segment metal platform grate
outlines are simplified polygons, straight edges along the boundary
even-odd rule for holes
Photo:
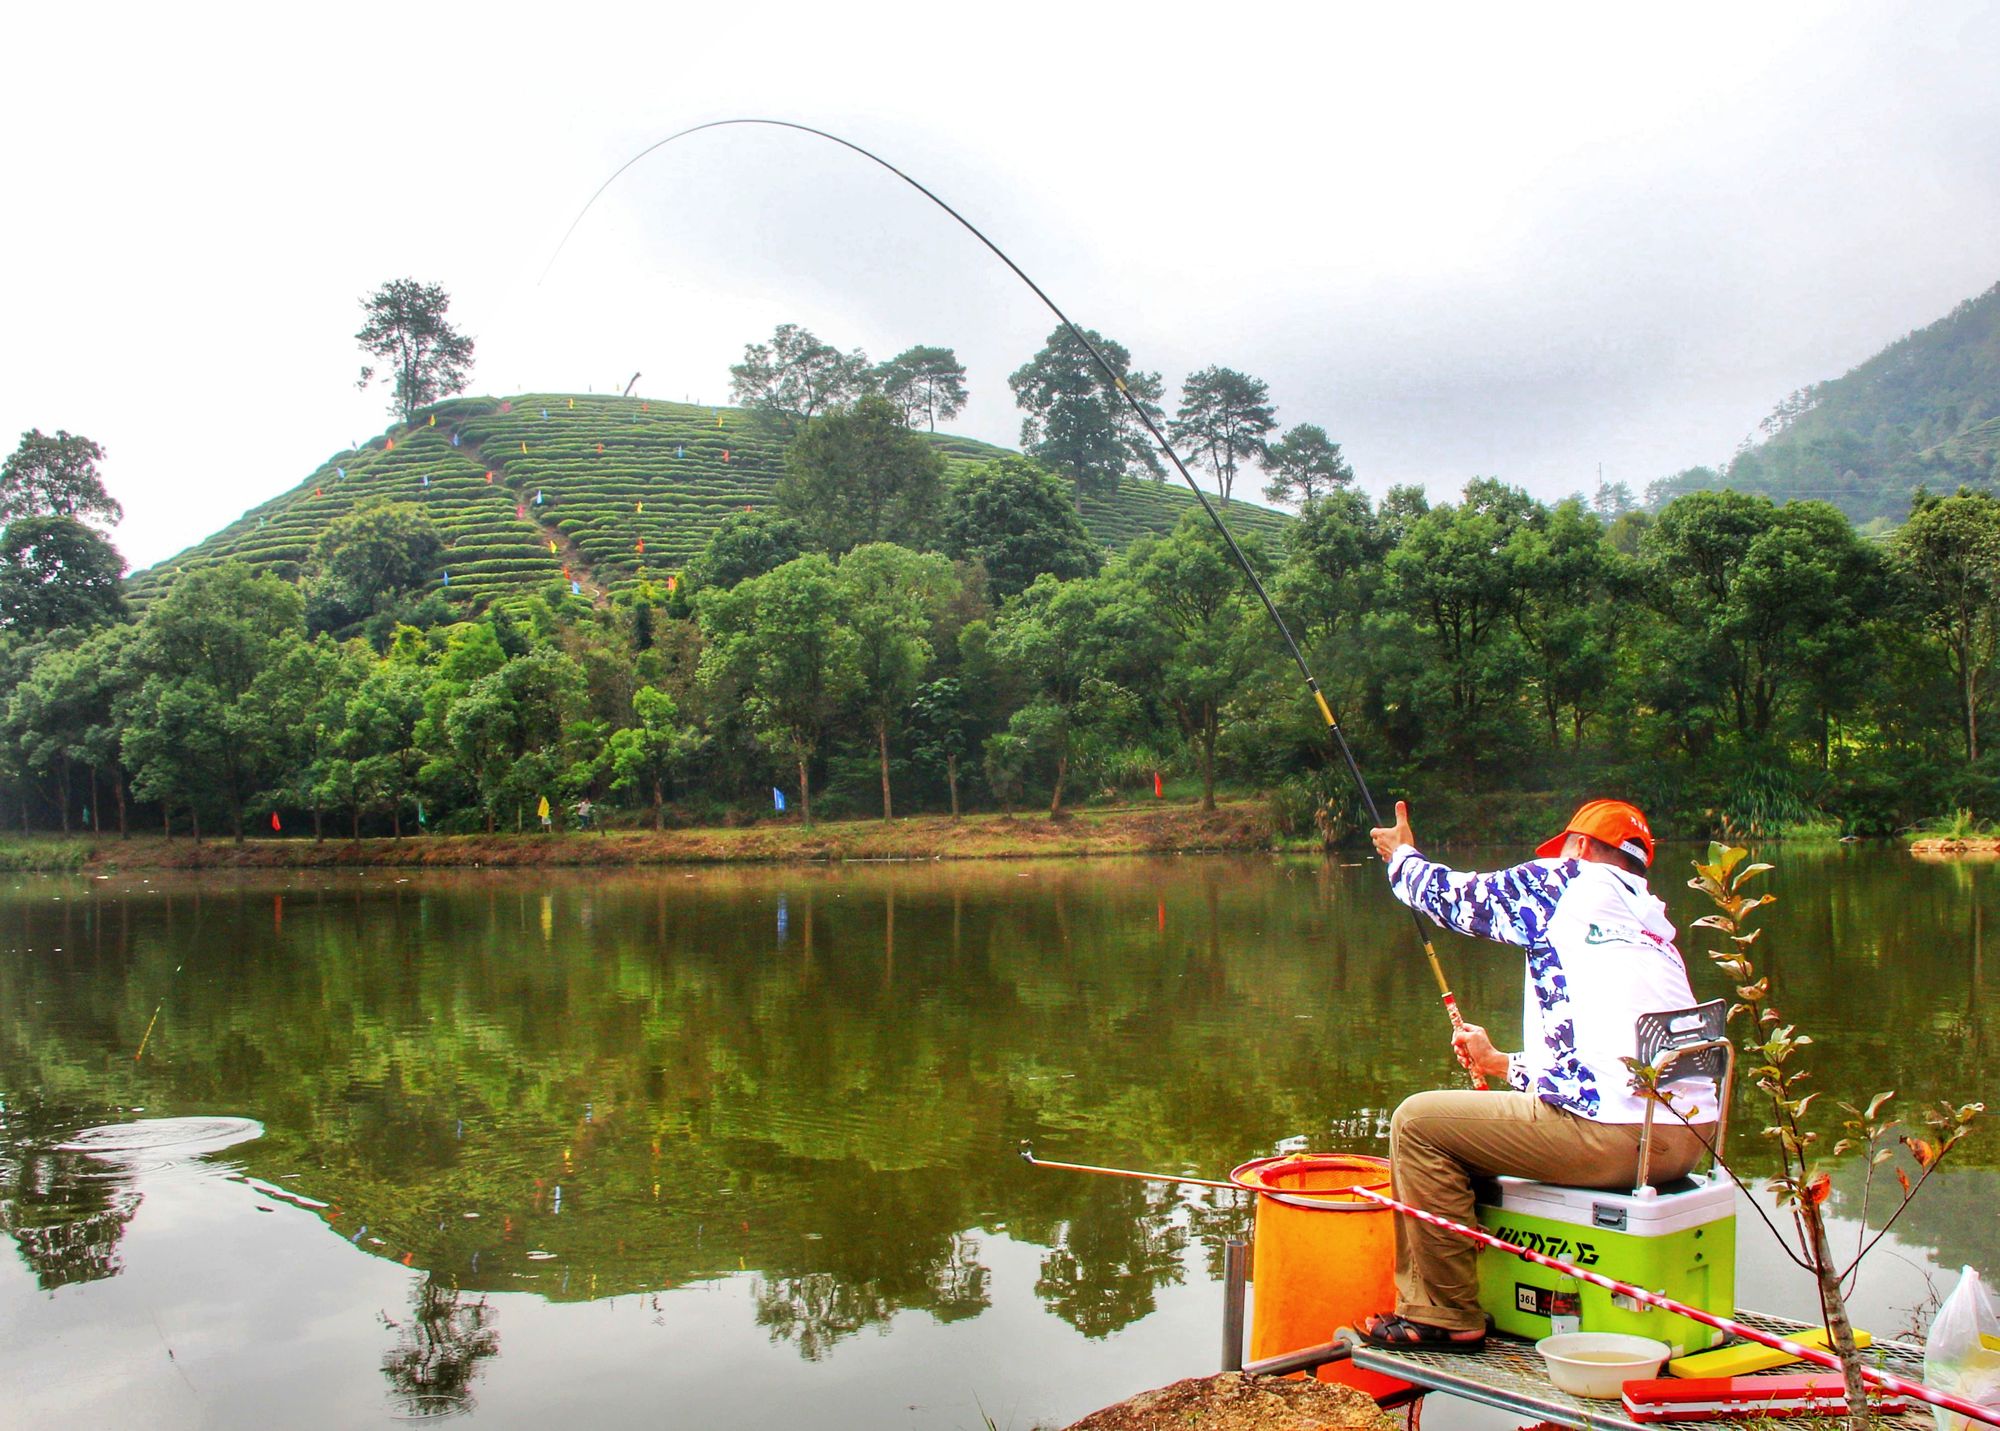
[[[1553,1387],[1531,1342],[1495,1335],[1478,1352],[1389,1351],[1356,1343],[1352,1354],[1355,1365],[1421,1386],[1572,1428],[1601,1428],[1605,1431],[1646,1431],[1682,1427],[1714,1431],[1716,1422],[1635,1422],[1619,1402],[1580,1399]],[[1868,1350],[1873,1366],[1916,1383],[1923,1380],[1922,1349],[1905,1343],[1877,1341]],[[1877,1418],[1877,1425],[1897,1431],[1933,1431],[1934,1423],[1929,1407],[1913,1402],[1910,1412]],[[1760,1329],[1790,1337],[1812,1325],[1754,1312],[1736,1312],[1736,1319]],[[1770,1375],[1794,1375],[1819,1369],[1793,1364],[1773,1370]],[[1803,1418],[1786,1424],[1809,1427],[1816,1422]]]

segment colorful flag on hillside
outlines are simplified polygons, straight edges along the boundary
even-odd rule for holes
[[[684,446],[676,445],[675,455],[677,459],[684,458]]]
[[[783,791],[777,787],[772,787],[772,794],[776,811],[783,812],[787,809],[787,803]]]
[[[437,419],[435,412],[429,416],[427,425],[435,428]]]
[[[677,589],[678,581],[678,575],[669,575],[667,583],[667,589],[670,594],[674,593]]]
[[[442,571],[442,585],[446,587],[450,586],[450,578],[448,570]]]
[[[271,815],[270,821],[271,827],[274,832],[281,832],[282,828],[279,815],[274,809]]]
[[[567,404],[569,409],[574,409],[574,398],[570,397]]]
[[[557,550],[557,542],[553,539],[549,539],[549,550],[551,554],[555,554]]]
[[[538,506],[543,504],[543,493],[542,489],[537,489],[534,500],[534,504]]]
[[[1154,791],[1156,799],[1163,798],[1163,782],[1160,772],[1154,771]]]
[[[635,514],[643,514],[643,501],[642,500],[635,502]]]
[[[715,424],[717,428],[721,428],[723,424],[722,416],[719,410],[715,410]]]
[[[603,442],[596,443],[596,452],[600,455],[604,454],[605,448]]]
[[[428,473],[422,475],[421,484],[426,489],[430,484],[430,477]]]
[[[510,400],[503,400],[500,405],[499,410],[502,414],[510,413],[512,409],[512,405]]]
[[[393,437],[388,437],[385,442],[385,451],[394,451],[395,443]]]
[[[525,519],[526,515],[526,508],[525,503],[517,503],[517,519]]]
[[[336,475],[337,479],[343,479],[346,475],[344,468],[336,466]]]
[[[545,827],[551,824],[551,813],[549,801],[545,795],[539,798],[537,809],[538,819]]]
[[[645,401],[642,401],[641,408],[642,413],[649,412],[649,402]]]
[[[727,465],[730,461],[730,450],[724,449],[722,453],[722,461]]]
[[[581,596],[580,581],[572,580],[570,584],[572,596]]]
[[[417,822],[421,828],[427,824],[426,814],[421,800],[419,800],[416,807],[417,813]]]
[[[316,486],[314,494],[316,498],[323,496],[323,489]]]
[[[461,434],[455,430],[452,435],[452,446],[457,447],[461,446]]]
[[[524,439],[520,443],[520,453],[523,455],[527,455],[528,449]]]
[[[645,550],[645,543],[643,537],[637,539],[636,549],[639,554],[643,554]]]
[[[484,475],[486,483],[490,485],[493,483],[495,474],[492,469],[487,469]]]
[[[545,407],[540,410],[540,415],[542,420],[546,421],[548,417],[548,412]]]

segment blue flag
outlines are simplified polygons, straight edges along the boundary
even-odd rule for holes
[[[461,445],[460,433],[454,431],[452,438],[452,444],[455,448]]]
[[[571,592],[573,596],[580,596],[580,582],[576,580],[572,580],[570,584],[571,586]]]
[[[337,466],[336,471],[337,478],[342,479],[346,476],[344,468]]]
[[[442,584],[447,587],[450,585],[450,579],[448,570],[443,571],[443,579]]]
[[[776,811],[783,812],[788,808],[784,793],[778,787],[772,787],[772,795]]]

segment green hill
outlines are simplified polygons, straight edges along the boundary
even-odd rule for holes
[[[396,428],[325,461],[295,487],[250,510],[202,543],[128,578],[128,594],[142,608],[180,573],[234,557],[296,580],[326,524],[370,499],[385,497],[419,503],[430,513],[448,544],[437,582],[452,601],[474,605],[543,588],[568,574],[592,596],[679,571],[728,512],[771,505],[783,460],[783,441],[749,411],[599,395],[528,394],[513,398],[452,398],[420,413],[415,426]],[[1194,500],[1183,488],[1127,478],[1113,502],[1086,499],[1081,513],[1092,534],[1114,550],[1142,534],[1168,531]],[[1290,517],[1240,501],[1226,509],[1233,528],[1280,540]],[[950,466],[990,460],[1004,449],[940,433],[933,438]]]
[[[1698,468],[1656,484],[1648,495],[1659,501],[1685,490],[1724,485],[1781,499],[1796,497],[1830,500],[1858,522],[1903,520],[1914,489],[2000,488],[2000,284],[1925,328],[1912,332],[1841,377],[1807,387],[1789,397],[1761,424],[1762,440],[1743,449],[1720,470]]]

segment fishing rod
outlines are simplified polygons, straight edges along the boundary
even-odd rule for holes
[[[772,118],[742,117],[710,121],[680,130],[647,146],[619,167],[594,191],[565,231],[537,282],[544,281],[577,227],[601,195],[629,169],[660,148],[697,133],[725,127],[766,127],[793,131],[826,140],[872,162],[916,190],[953,219],[1013,272],[1040,300],[1096,363],[1189,488],[1220,535],[1281,637],[1333,738],[1375,827],[1385,823],[1350,746],[1295,637],[1223,519],[1144,404],[1129,389],[1124,377],[1047,292],[989,237],[932,190],[875,153],[845,138],[806,124]],[[1441,1000],[1455,1034],[1466,1026],[1432,941],[1416,909],[1410,909],[1412,925],[1440,992]],[[1485,1090],[1487,1080],[1455,1046],[1475,1088]]]
[[[1408,1204],[1382,1192],[1380,1184],[1357,1184],[1334,1192],[1317,1194],[1320,1199],[1361,1199],[1437,1227],[1486,1247],[1595,1285],[1618,1295],[1834,1371],[1844,1371],[1838,1355],[1726,1316],[1722,1316],[1507,1240],[1488,1232]],[[1020,1144],[1022,1160],[1035,1167],[1144,1180],[1192,1184],[1257,1193],[1286,1201],[1315,1195],[1184,1176],[1041,1160],[1034,1156],[1031,1143]],[[1865,1365],[1861,1370],[1862,1379],[1882,1389],[1952,1411],[1991,1426],[2000,1427],[2000,1412]]]
[[[1322,1191],[1308,1190],[1278,1190],[1255,1187],[1237,1182],[1155,1172],[1070,1163],[1038,1158],[1030,1141],[1022,1140],[1018,1148],[1020,1158],[1031,1167],[1115,1177],[1134,1180],[1197,1186],[1240,1194],[1265,1193],[1286,1200],[1309,1200],[1321,1202],[1351,1201],[1352,1187]],[[1365,1185],[1374,1190],[1388,1186],[1384,1183]]]

